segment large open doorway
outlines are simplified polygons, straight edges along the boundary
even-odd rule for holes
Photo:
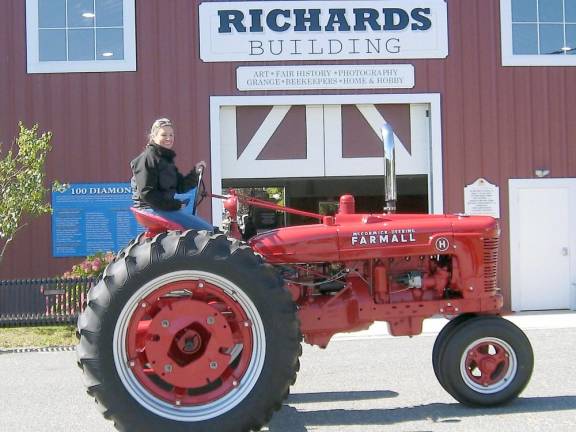
[[[289,206],[318,213],[329,213],[341,194],[349,193],[355,194],[358,212],[383,212],[383,157],[380,127],[386,122],[394,129],[397,159],[399,211],[442,213],[442,176],[439,95],[356,95],[341,96],[211,97],[212,189],[216,194],[227,188],[242,188],[247,191]],[[274,223],[289,225],[306,222],[297,217],[285,216]],[[220,221],[219,202],[214,202],[213,214],[215,224]],[[268,216],[261,220],[273,220]]]
[[[309,212],[332,215],[336,212],[339,196],[346,194],[351,194],[355,197],[356,211],[360,213],[382,213],[384,206],[384,184],[382,176],[366,176],[360,177],[287,178],[281,179],[223,179],[224,192],[232,187],[242,194],[268,200],[275,203]],[[429,209],[428,194],[428,180],[426,175],[398,176],[398,195],[397,208],[400,213],[428,213]],[[281,214],[269,210],[252,208],[250,214],[254,227],[259,231],[287,226],[311,223],[317,223],[317,220],[291,214]],[[242,208],[240,213],[248,214],[248,209]]]

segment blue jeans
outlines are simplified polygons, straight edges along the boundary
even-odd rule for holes
[[[183,226],[183,228],[188,229],[203,230],[214,231],[214,226],[208,223],[199,217],[191,214],[183,209],[172,211],[167,211],[152,209],[145,209],[146,211],[176,223]]]

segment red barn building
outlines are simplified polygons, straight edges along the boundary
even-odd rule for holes
[[[4,0],[0,23],[0,140],[6,147],[14,138],[19,120],[54,132],[47,170],[49,180],[74,183],[127,182],[131,175],[128,162],[144,147],[149,126],[159,116],[174,120],[179,167],[186,172],[201,158],[209,162],[208,185],[215,194],[228,187],[274,189],[288,205],[318,212],[330,208],[340,193],[356,194],[358,210],[380,212],[383,204],[383,165],[379,128],[384,121],[393,127],[397,148],[399,212],[487,213],[499,217],[502,230],[500,280],[509,309],[576,309],[576,225],[576,121],[576,2],[569,0],[398,0],[204,2],[179,0]],[[8,248],[0,270],[2,279],[55,276],[81,259],[53,257],[51,216],[30,220]],[[220,202],[203,203],[199,213],[217,225],[221,219]],[[255,216],[260,227],[299,222],[264,214]]]

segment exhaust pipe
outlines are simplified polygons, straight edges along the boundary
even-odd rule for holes
[[[381,128],[384,152],[384,165],[385,187],[385,203],[384,212],[389,213],[396,213],[397,189],[395,165],[394,133],[392,127],[386,122]]]

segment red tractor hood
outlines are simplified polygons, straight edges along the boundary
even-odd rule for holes
[[[451,253],[455,236],[469,234],[484,237],[496,237],[500,234],[496,219],[486,216],[436,215],[415,214],[341,214],[334,217],[326,217],[324,223],[276,229],[259,235],[251,239],[249,243],[254,250],[265,257],[269,263],[301,263],[346,261],[376,258],[380,257]]]

